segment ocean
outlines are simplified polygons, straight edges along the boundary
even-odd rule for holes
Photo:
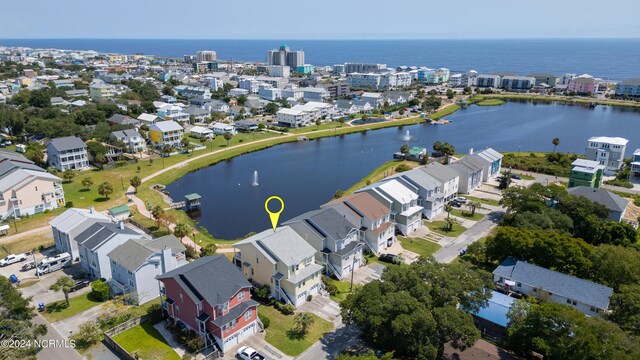
[[[47,48],[93,50],[101,52],[129,54],[137,53],[176,58],[202,50],[216,50],[220,60],[228,60],[250,62],[265,62],[267,51],[285,43],[295,50],[305,50],[305,62],[316,65],[330,65],[347,62],[385,63],[389,66],[413,65],[433,68],[446,67],[455,72],[474,70],[482,73],[509,72],[525,75],[532,73],[545,73],[562,74],[568,72],[580,74],[586,73],[606,79],[619,81],[640,76],[640,39],[553,39],[499,40],[206,40],[87,39],[0,39],[0,46],[22,46],[36,48]]]

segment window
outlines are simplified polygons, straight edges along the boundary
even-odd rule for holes
[[[517,287],[521,287],[521,283],[519,281],[517,284]]]
[[[593,312],[597,312],[597,309],[596,308],[592,306],[591,308],[590,306],[590,310]]]
[[[252,317],[252,311],[250,308],[245,314],[245,320],[249,321]]]
[[[222,309],[223,311],[227,311],[228,309],[228,304],[229,304],[227,301],[225,304],[224,302]]]
[[[259,263],[259,259],[260,258],[256,257],[256,263]]]
[[[244,291],[241,291],[238,295],[238,301],[240,301],[244,300],[245,296],[245,295]]]

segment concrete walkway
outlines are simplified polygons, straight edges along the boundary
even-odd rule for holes
[[[164,320],[153,326],[162,336],[167,344],[182,358],[185,355],[186,351],[175,339],[171,333],[165,326]]]

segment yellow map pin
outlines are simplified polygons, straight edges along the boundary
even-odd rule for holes
[[[284,209],[284,203],[282,199],[280,197],[276,196],[270,196],[265,202],[265,209],[266,211],[269,215],[272,225],[274,232],[276,231],[276,228],[278,224],[279,217],[282,212]],[[280,210],[276,212],[272,212],[268,207],[268,203],[272,200],[276,200],[280,202],[281,206]]]

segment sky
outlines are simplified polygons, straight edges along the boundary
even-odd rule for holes
[[[189,0],[185,1],[165,0],[114,0],[98,2],[83,0],[0,0],[0,38],[95,38],[128,39],[415,39],[578,38],[640,38],[640,0],[634,0],[548,0],[455,0],[451,1],[417,0],[330,0],[308,2],[303,0]]]

